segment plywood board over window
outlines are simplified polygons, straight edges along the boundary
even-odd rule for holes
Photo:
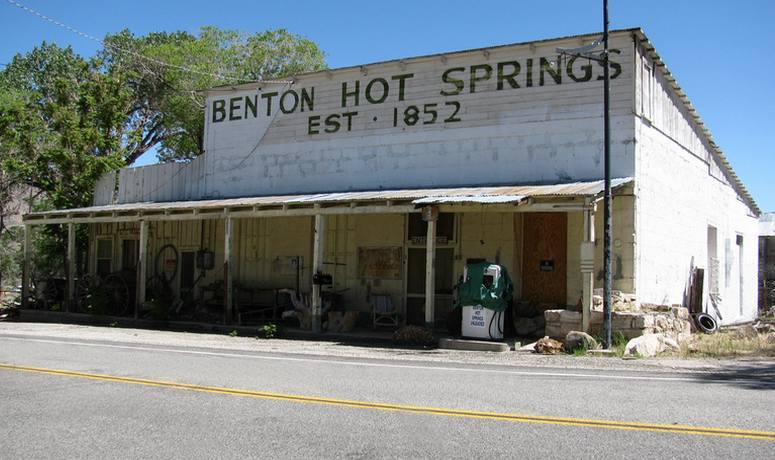
[[[402,247],[358,247],[358,273],[360,278],[389,279],[401,279],[402,254]]]
[[[530,213],[525,215],[524,222],[524,234],[522,292],[522,297],[534,303],[552,303],[558,306],[565,306],[566,300],[567,278],[567,215],[563,213]]]

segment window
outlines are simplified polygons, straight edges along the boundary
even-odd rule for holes
[[[444,244],[445,243],[454,241],[454,213],[439,213],[436,228],[437,242]],[[423,221],[421,213],[409,213],[408,230],[408,239],[414,243],[424,243],[427,236],[427,222]]]
[[[644,57],[642,61],[641,72],[641,98],[642,116],[649,120],[652,120],[653,110],[653,99],[654,95],[653,86],[653,72],[647,57]]]
[[[112,239],[98,239],[96,243],[97,244],[96,251],[96,274],[101,277],[105,277],[112,272],[113,244]]]
[[[181,273],[180,286],[181,290],[189,290],[194,286],[195,276],[195,272],[196,252],[192,251],[181,251]]]
[[[122,240],[122,246],[121,269],[124,270],[136,270],[137,264],[139,257],[139,248],[138,241],[133,239]]]

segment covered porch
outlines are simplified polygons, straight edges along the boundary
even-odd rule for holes
[[[275,196],[175,202],[127,203],[28,214],[25,218],[25,253],[23,298],[28,307],[32,297],[32,231],[39,225],[66,225],[68,233],[67,270],[64,284],[63,311],[82,312],[90,283],[116,283],[121,293],[106,301],[124,303],[119,314],[139,318],[147,317],[159,301],[159,289],[165,289],[169,320],[198,318],[202,321],[226,325],[279,322],[286,312],[308,306],[306,327],[317,333],[345,321],[376,328],[413,324],[443,328],[453,303],[453,288],[468,261],[488,260],[506,266],[515,282],[515,300],[531,304],[531,308],[580,308],[588,329],[596,267],[601,267],[599,251],[594,242],[601,220],[595,209],[603,190],[602,180],[568,184],[377,191]],[[632,285],[633,201],[630,178],[614,180],[619,217],[615,219],[615,236],[620,242],[620,286]],[[75,230],[78,225],[88,225],[89,241],[87,268],[79,272],[76,263]],[[376,316],[386,314],[381,324]]]

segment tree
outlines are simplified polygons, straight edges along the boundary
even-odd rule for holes
[[[131,89],[134,103],[128,115],[130,127],[127,131],[133,134],[128,145],[126,163],[130,164],[149,149],[156,148],[161,161],[187,161],[203,153],[204,123],[203,119],[204,97],[197,91],[219,85],[258,80],[277,79],[303,72],[325,69],[324,55],[314,42],[281,29],[249,35],[213,27],[203,27],[197,37],[186,32],[154,33],[139,37],[126,30],[106,38],[106,45],[101,55],[107,71],[122,75]]]
[[[15,192],[20,185],[33,187],[41,197],[37,203],[28,203],[39,211],[47,208],[66,209],[90,206],[95,182],[105,173],[131,164],[144,153],[155,148],[163,161],[187,161],[203,153],[203,95],[196,91],[218,85],[281,77],[324,68],[324,55],[313,42],[283,30],[270,31],[251,35],[205,26],[198,36],[186,32],[154,33],[138,37],[126,30],[105,38],[105,48],[92,59],[85,59],[66,48],[45,42],[28,53],[16,56],[0,73],[0,236],[5,232],[4,218],[11,210]],[[61,255],[65,246],[65,231],[58,226],[47,226],[42,243]],[[78,246],[86,244],[83,232],[79,232]]]
[[[0,75],[0,163],[2,167],[2,180],[9,184],[9,192],[0,196],[0,208],[7,209],[17,198],[13,192],[21,185],[34,186],[48,207],[63,209],[90,205],[94,184],[102,175],[123,165],[124,151],[121,143],[125,133],[126,111],[131,102],[131,93],[120,79],[112,74],[99,71],[101,64],[97,61],[87,61],[73,53],[71,49],[44,43],[26,55],[17,55]],[[47,251],[53,257],[62,256],[67,234],[60,226],[46,226],[41,242],[56,250]],[[85,245],[85,239],[80,237],[80,245]]]
[[[110,73],[98,72],[100,63],[96,61],[88,62],[73,53],[70,48],[62,48],[45,43],[25,56],[17,55],[0,76],[0,157],[5,171],[17,179],[46,193],[55,208],[70,208],[90,205],[93,185],[100,176],[121,166],[125,155],[122,144],[126,123],[126,112],[131,103],[131,93],[121,79]]]

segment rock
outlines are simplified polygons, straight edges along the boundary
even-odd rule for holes
[[[672,351],[676,352],[680,350],[680,347],[677,341],[669,337],[663,337],[662,339],[663,351]]]
[[[632,319],[632,328],[638,329],[654,327],[654,316],[649,314],[639,314]]]
[[[688,321],[690,317],[688,309],[679,305],[677,305],[670,308],[674,316],[679,319]]]
[[[545,320],[545,322],[557,322],[561,321],[561,314],[563,310],[547,310],[543,312],[543,313]]]
[[[533,319],[531,318],[517,317],[519,318],[514,318],[514,326],[516,335],[522,337],[530,336],[532,334],[538,329],[538,327]]]
[[[676,351],[680,348],[676,341],[661,334],[646,334],[632,339],[626,344],[624,355],[627,356],[652,357],[667,350]]]
[[[561,310],[560,315],[560,321],[564,323],[576,323],[580,324],[581,320],[582,320],[582,316],[581,312],[572,311],[568,310]]]
[[[535,345],[534,349],[537,353],[546,354],[557,354],[563,352],[563,345],[562,343],[547,336],[545,336],[537,341]]]
[[[736,338],[743,339],[753,339],[758,337],[758,332],[754,326],[750,325],[745,325],[735,329],[734,334]]]
[[[598,342],[590,335],[580,331],[570,331],[565,338],[565,346],[566,350],[571,351],[581,348],[588,350],[590,350],[598,348]]]

